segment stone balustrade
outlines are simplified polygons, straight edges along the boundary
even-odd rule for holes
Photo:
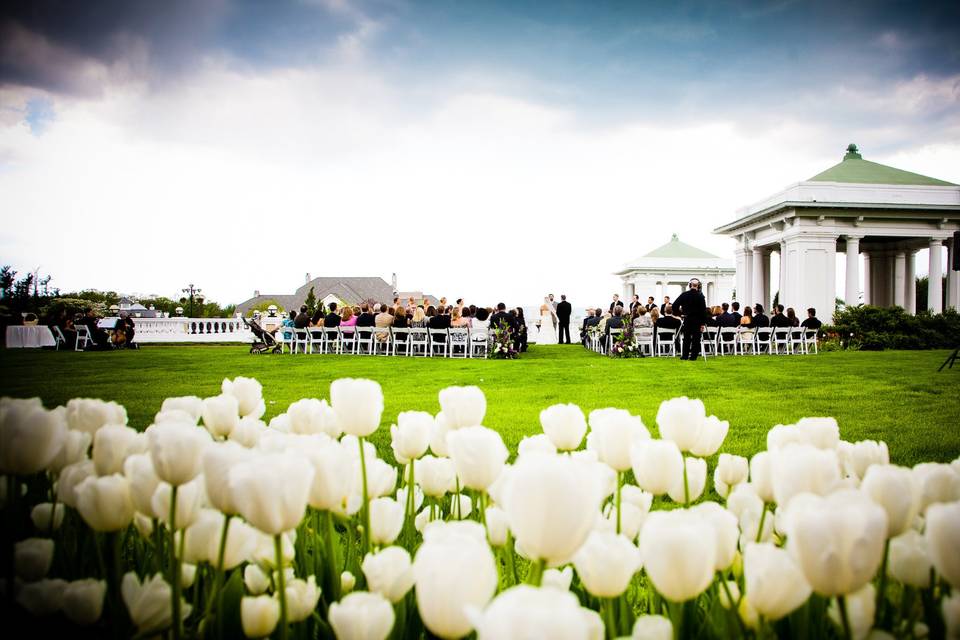
[[[135,341],[141,343],[181,343],[252,342],[254,336],[239,318],[194,318],[176,317],[174,318],[134,318],[135,326]]]

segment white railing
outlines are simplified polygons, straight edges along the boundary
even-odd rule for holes
[[[253,336],[240,319],[234,318],[177,318],[134,318],[135,326],[135,341],[142,343],[177,343],[252,342]]]

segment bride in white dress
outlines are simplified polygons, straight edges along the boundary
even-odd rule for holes
[[[556,327],[556,316],[550,303],[548,298],[545,298],[543,303],[540,308],[540,313],[539,332],[537,337],[536,344],[540,345],[547,344],[558,344],[558,339]]]

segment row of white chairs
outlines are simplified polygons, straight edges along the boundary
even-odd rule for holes
[[[818,353],[818,330],[800,327],[757,328],[749,329],[738,327],[707,327],[701,335],[701,353],[704,358],[711,356],[759,354],[786,355]],[[679,348],[680,330],[661,328],[640,328],[635,331],[635,340],[642,355],[674,357],[678,355]],[[615,338],[623,333],[623,328],[611,329],[605,341],[602,336],[589,336],[587,347],[599,353],[609,353]]]
[[[421,328],[358,327],[351,330],[338,327],[293,328],[284,326],[277,333],[277,339],[287,354],[323,354],[382,355],[415,357],[488,358],[490,334],[486,329],[455,328],[443,329]]]

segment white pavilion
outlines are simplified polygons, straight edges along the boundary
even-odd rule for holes
[[[708,305],[716,305],[732,299],[735,271],[732,261],[724,259],[680,241],[677,234],[673,234],[670,241],[648,253],[631,261],[614,274],[622,279],[624,299],[629,302],[634,294],[640,295],[643,302],[651,295],[660,303],[664,295],[669,295],[669,287],[684,289],[691,278],[699,278]]]
[[[846,253],[844,302],[854,305],[860,303],[860,254],[863,258],[863,303],[882,306],[898,305],[912,312],[916,309],[914,280],[916,252],[929,248],[929,280],[927,308],[935,313],[942,312],[942,276],[947,273],[947,306],[956,308],[960,299],[960,273],[948,271],[952,260],[952,235],[960,226],[960,186],[862,159],[856,145],[850,144],[842,162],[805,181],[799,182],[757,203],[740,210],[738,219],[714,230],[736,240],[736,297],[744,303],[771,303],[771,253],[779,253],[780,262],[778,287],[780,301],[799,310],[814,306],[821,318],[829,319],[835,306],[837,251]],[[947,263],[943,259],[943,245],[948,247]]]

